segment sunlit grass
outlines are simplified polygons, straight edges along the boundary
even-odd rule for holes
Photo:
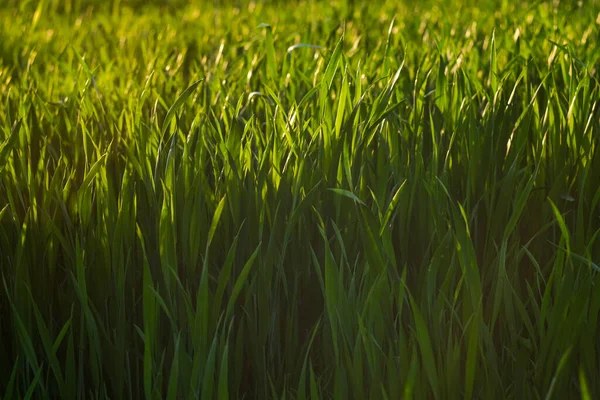
[[[600,11],[597,3],[465,1],[373,5],[359,1],[190,5],[176,3],[144,6],[123,0],[110,2],[51,0],[0,5],[0,397],[5,398],[198,398],[387,399],[410,398],[594,398],[600,394],[599,293],[596,286],[600,255],[599,61]]]

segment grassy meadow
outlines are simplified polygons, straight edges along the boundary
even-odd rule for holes
[[[0,6],[0,399],[472,399],[591,399],[600,397],[600,45],[600,1],[372,1],[190,1],[5,0]]]

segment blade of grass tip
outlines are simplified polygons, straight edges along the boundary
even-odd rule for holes
[[[347,67],[343,73],[342,87],[338,103],[338,106],[335,123],[335,134],[336,138],[339,138],[340,134],[346,106],[346,99],[349,93],[349,89]]]
[[[72,317],[70,317],[63,326],[63,327],[57,336],[53,344],[53,352],[55,353],[57,352],[67,333],[68,332],[72,322]]]
[[[321,292],[325,294],[325,286],[324,279],[321,272],[321,266],[316,255],[312,245],[310,246],[312,259],[314,267],[314,270],[317,276],[317,278],[321,288]]]
[[[573,54],[574,53],[564,46],[550,39],[546,39],[554,45],[559,49],[565,53],[571,58],[575,60],[580,66],[586,69],[588,68],[586,64],[580,59]]]
[[[38,328],[38,333],[47,357],[51,369],[55,376],[55,378],[59,387],[59,391],[63,397],[67,395],[62,372],[56,353],[55,347],[53,344],[50,333],[44,321],[41,313],[35,301],[31,292],[28,287],[28,289]],[[66,332],[63,327],[63,332],[66,333]],[[64,327],[68,327],[67,323]]]
[[[10,134],[8,138],[3,142],[5,143],[0,144],[0,172],[1,174],[6,165],[6,159],[10,153],[13,149],[13,146],[18,137],[18,134],[22,125],[22,118],[14,124]]]
[[[197,345],[205,352],[209,345],[208,331],[209,327],[209,289],[208,282],[209,278],[208,269],[208,257],[205,256],[201,274],[199,287],[196,296],[196,305],[194,323],[194,332],[196,333],[198,342]]]
[[[206,364],[202,381],[202,386],[201,399],[212,399],[214,390],[214,374],[216,353],[217,341],[218,337],[219,336],[215,335],[210,349]]]
[[[218,385],[218,400],[229,400],[229,383],[228,374],[229,362],[228,364],[229,358],[229,353],[228,355],[229,348],[227,343],[224,348],[223,354],[221,358],[221,365],[219,374]]]
[[[8,208],[9,205],[7,203],[2,209],[1,211],[0,209],[0,222],[1,222],[4,216],[7,212]],[[0,172],[1,174],[1,170]]]
[[[172,317],[169,309],[166,303],[162,297],[158,292],[157,290],[152,287],[149,287],[149,289],[154,296],[158,303],[161,307],[163,311],[173,325],[173,326],[177,326],[175,321]]]
[[[569,233],[564,219],[562,215],[556,206],[552,201],[552,200],[548,198],[556,219],[558,223],[562,236],[565,241],[567,253],[567,256],[570,256],[571,252]]]
[[[161,130],[161,134],[164,135],[171,121],[174,117],[176,113],[181,107],[183,104],[195,90],[199,84],[203,81],[203,79],[199,79],[182,92],[182,93],[176,100],[169,109],[163,122]]]
[[[238,278],[235,283],[228,304],[226,314],[226,319],[230,316],[236,301],[244,285],[252,267],[257,256],[261,248],[262,242],[260,242],[253,254],[250,257],[244,266]]]
[[[258,28],[265,28],[265,47],[267,63],[266,62],[267,70],[267,77],[269,80],[273,79],[277,79],[277,69],[276,65],[274,44],[273,37],[272,28],[269,24],[261,23]]]
[[[214,237],[217,228],[225,205],[226,195],[224,195],[217,206],[214,215],[208,234],[208,237],[206,247],[206,252],[207,254],[210,245]]]
[[[528,181],[524,188],[517,196],[513,204],[513,211],[511,216],[505,228],[503,239],[508,240],[509,236],[514,230],[518,221],[521,216],[524,209],[527,203],[527,201],[533,189],[540,165],[539,163],[535,169],[533,173],[528,179]]]
[[[315,45],[302,43],[298,43],[288,47],[287,52],[287,53],[291,53],[293,51],[297,49],[305,48],[312,49],[316,49],[320,50],[325,49],[321,46]]]
[[[167,400],[173,400],[177,399],[177,393],[179,374],[179,350],[180,340],[181,334],[179,333],[176,340],[170,376],[169,378],[167,396]]]
[[[497,91],[497,61],[496,46],[495,29],[492,33],[491,44],[490,67],[490,85],[493,97]]]
[[[402,191],[405,186],[407,180],[405,179],[400,186],[396,191],[391,201],[386,210],[386,212],[382,221],[380,230],[379,235],[382,236],[387,227],[391,217],[400,199],[400,195]]]
[[[338,188],[329,188],[327,189],[337,194],[344,196],[353,200],[366,207],[366,204],[359,198],[353,193],[347,190]]]
[[[100,169],[103,165],[103,163],[106,158],[108,153],[105,153],[95,162],[89,170],[84,179],[82,186],[84,188],[88,187],[92,180],[100,171]]]
[[[344,38],[343,35],[339,40],[330,59],[326,68],[324,77],[327,84],[327,91],[331,90],[331,88],[334,78],[336,72],[338,68],[342,53],[342,46]]]
[[[214,353],[212,348],[219,344],[215,341],[220,337],[216,333],[212,335],[212,342],[207,333],[200,341],[202,341],[212,345],[209,347],[202,347],[198,348],[194,343],[195,353],[192,363],[190,378],[189,393],[188,398],[205,398],[198,396],[203,393],[206,387],[202,380],[207,379],[206,370],[211,365],[213,370],[214,371],[214,354],[212,355],[213,360],[211,364],[211,352]],[[218,332],[222,324],[223,318],[223,313],[221,313],[212,332]],[[209,377],[213,379],[214,372],[211,372]],[[211,387],[211,396],[207,397],[212,399],[212,391],[215,390]],[[199,341],[196,337],[194,341]]]
[[[390,41],[393,31],[394,24],[395,22],[396,16],[394,16],[391,21],[389,26],[386,40],[384,53],[383,57],[384,57],[383,71],[383,76],[387,76],[388,75],[389,67],[389,57]]]
[[[73,45],[71,46],[70,46],[72,51],[74,52],[81,65],[84,69],[88,76],[88,77],[92,77],[93,76],[93,72],[87,63],[84,58]]]
[[[385,258],[385,252],[382,252],[379,245],[379,241],[377,241],[374,233],[372,227],[375,223],[370,222],[376,219],[375,218],[370,211],[363,207],[360,211],[360,220],[361,230],[363,233],[366,240],[364,246],[366,252],[369,265],[376,271],[381,271],[387,264]],[[396,269],[392,269],[391,272],[395,274],[399,279],[398,273]]]
[[[213,298],[214,304],[213,313],[217,316],[221,309],[222,298],[229,280],[234,262],[238,243],[240,234],[242,227],[240,229],[235,237],[231,246],[228,252],[224,263],[219,273],[218,281],[216,290]]]
[[[28,389],[24,398],[23,397],[24,400],[28,400],[32,398],[38,386],[43,371],[43,367],[41,364],[38,368],[34,378]]]
[[[43,0],[38,3],[38,4],[33,15],[31,25],[32,32],[38,23],[40,18],[44,12],[46,8],[47,1]]]

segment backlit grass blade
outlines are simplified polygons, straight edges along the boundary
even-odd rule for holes
[[[164,135],[172,120],[188,98],[192,95],[200,83],[202,83],[203,79],[199,79],[193,83],[183,91],[171,106],[168,110],[164,120],[163,121],[161,131],[162,135]]]
[[[339,66],[340,60],[342,56],[342,52],[343,36],[338,42],[335,47],[327,65],[324,75],[324,77],[326,84],[326,89],[330,90],[332,85],[335,74]]]

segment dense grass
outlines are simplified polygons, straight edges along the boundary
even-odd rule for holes
[[[140,7],[135,2],[51,1],[11,3],[0,8],[0,390],[1,398],[290,398],[294,399],[503,398],[593,398],[600,395],[600,290],[596,287],[600,249],[600,109],[600,9],[597,2],[537,2],[464,1],[388,4],[377,7],[361,2],[238,3],[213,6],[166,3]]]

